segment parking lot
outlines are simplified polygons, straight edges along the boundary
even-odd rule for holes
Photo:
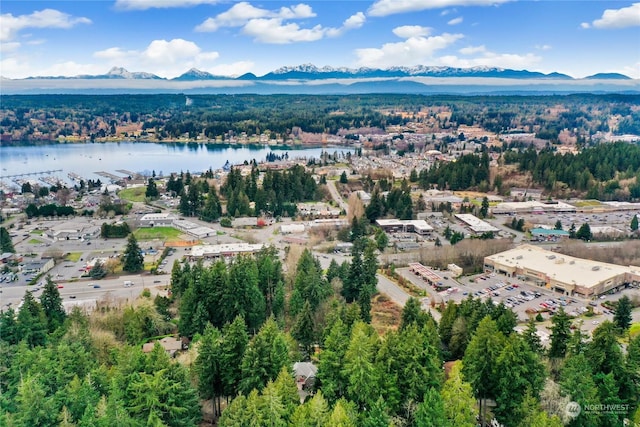
[[[450,276],[450,271],[435,271],[443,278],[442,283],[447,290],[438,292],[424,280],[406,268],[400,268],[396,271],[416,286],[427,291],[431,299],[438,303],[445,303],[451,300],[458,303],[467,298],[471,297],[483,299],[490,299],[496,304],[501,302],[517,314],[519,322],[525,322],[533,315],[540,312],[545,320],[562,307],[571,316],[580,317],[592,309],[594,316],[585,320],[584,325],[587,330],[595,328],[598,324],[607,319],[612,321],[614,313],[602,307],[601,303],[607,300],[616,301],[624,294],[631,298],[636,297],[640,298],[640,289],[629,288],[612,295],[604,295],[595,300],[588,300],[575,297],[567,297],[527,281],[514,278],[510,278],[492,273],[486,273],[470,276],[466,276],[455,279]],[[634,316],[640,317],[640,310],[636,310]]]

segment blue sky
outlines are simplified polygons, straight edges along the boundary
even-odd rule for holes
[[[579,78],[599,72],[618,72],[640,79],[640,2],[616,1],[530,0],[466,0],[274,1],[160,0],[62,1],[3,0],[0,9],[0,76],[11,78],[45,75],[103,74],[116,65],[132,71],[145,71],[169,78],[175,77],[193,67],[220,75],[238,75],[249,72],[261,75],[283,66],[312,63],[318,66],[387,68],[391,66],[440,65],[463,67],[490,66],[546,72],[558,71]]]

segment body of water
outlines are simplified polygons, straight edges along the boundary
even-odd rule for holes
[[[4,185],[15,186],[13,179],[7,176],[43,171],[62,170],[43,175],[20,177],[34,182],[45,176],[59,178],[61,182],[70,183],[68,173],[76,174],[86,179],[101,179],[104,183],[106,179],[95,172],[105,172],[118,176],[126,176],[119,169],[150,176],[153,170],[158,175],[167,175],[172,172],[189,171],[193,173],[203,172],[210,168],[214,170],[222,168],[227,161],[231,164],[240,164],[254,159],[258,162],[264,161],[270,152],[282,157],[286,152],[289,158],[320,158],[323,152],[345,154],[353,150],[348,147],[331,147],[297,148],[281,146],[208,144],[118,142],[114,143],[59,144],[31,146],[0,146],[0,174]]]

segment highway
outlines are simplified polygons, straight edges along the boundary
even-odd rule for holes
[[[131,301],[139,296],[144,288],[158,287],[163,288],[169,285],[171,275],[127,275],[116,278],[97,280],[84,279],[73,281],[61,281],[57,282],[64,306],[69,307],[75,304],[94,304],[99,300],[114,300]],[[1,308],[2,312],[9,307],[17,308],[27,289],[31,290],[37,301],[42,294],[42,286],[36,291],[34,290],[38,287],[3,283],[0,296]],[[124,287],[124,281],[131,280],[135,284],[130,287]]]

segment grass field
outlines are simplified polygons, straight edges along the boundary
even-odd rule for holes
[[[42,235],[43,234],[43,230],[33,230],[29,232],[31,233],[30,234],[38,235]]]
[[[640,323],[635,323],[631,325],[630,330],[630,337],[632,338],[640,334]]]
[[[82,254],[82,252],[69,252],[65,258],[66,261],[75,262],[77,262],[80,258]]]
[[[27,241],[29,242],[27,243],[32,244],[39,244],[43,243],[42,241],[34,238]]]
[[[139,187],[129,188],[122,190],[118,194],[118,196],[123,199],[133,202],[144,202],[145,198],[146,186]]]
[[[176,240],[183,233],[175,228],[169,227],[154,227],[152,228],[140,228],[135,230],[134,234],[137,240],[151,240],[155,239],[166,240]]]
[[[577,207],[597,206],[601,205],[601,202],[600,202],[596,200],[585,200],[581,201],[577,201],[574,203],[573,204]]]

